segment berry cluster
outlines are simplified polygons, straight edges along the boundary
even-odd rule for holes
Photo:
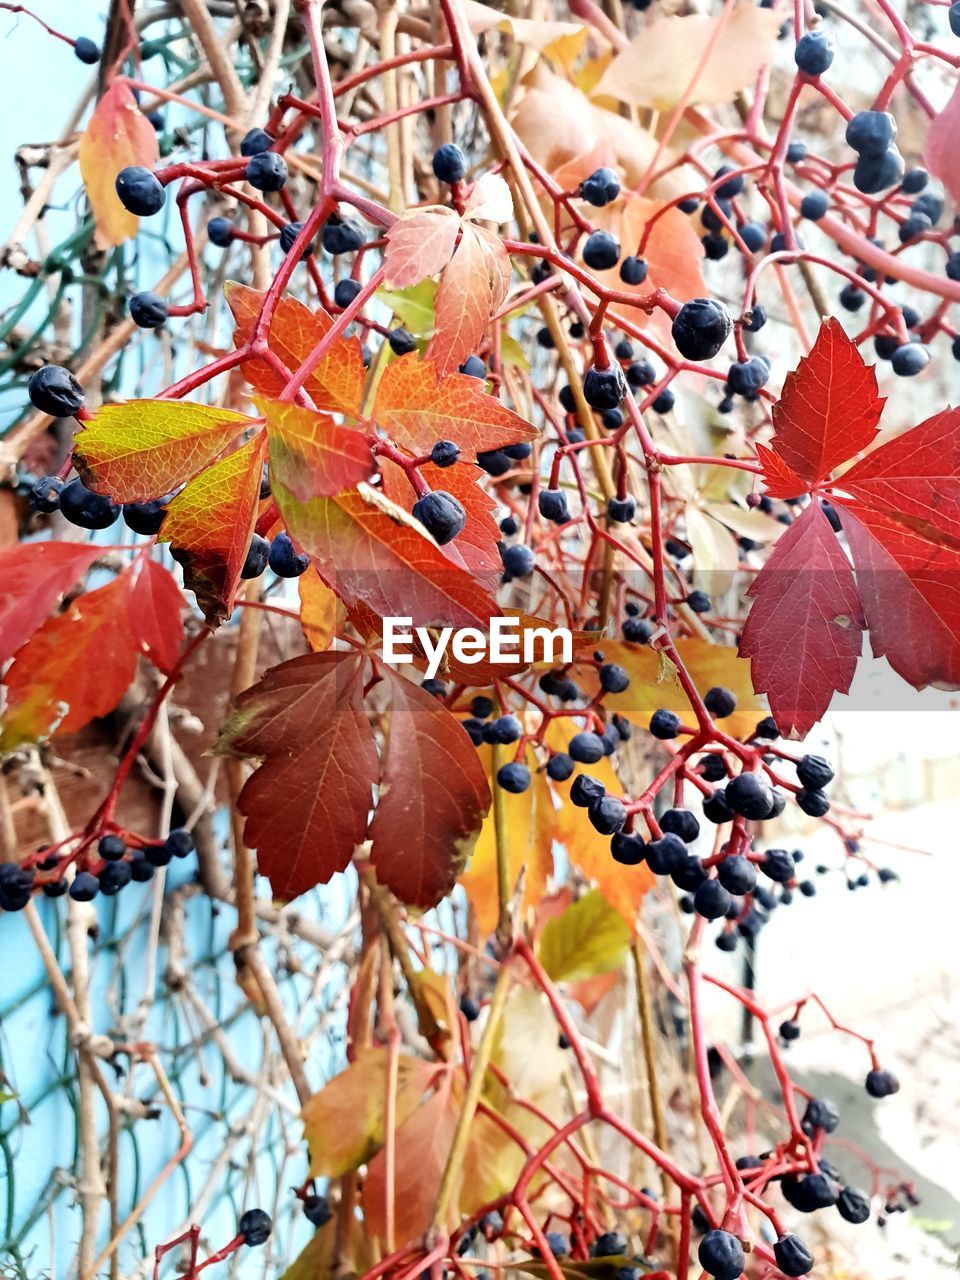
[[[50,899],[67,895],[75,901],[88,902],[100,895],[111,898],[131,883],[145,883],[152,879],[157,869],[169,865],[174,858],[186,858],[195,848],[193,836],[185,828],[172,829],[163,840],[149,839],[121,829],[110,822],[98,837],[89,831],[52,845],[44,845],[20,863],[0,863],[0,909],[10,912],[21,911],[37,892]]]

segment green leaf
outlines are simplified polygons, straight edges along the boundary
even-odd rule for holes
[[[434,280],[426,279],[417,284],[398,290],[379,289],[375,297],[399,317],[405,327],[416,336],[428,336],[434,332],[435,322],[435,300],[438,286]]]
[[[572,981],[592,977],[618,968],[623,962],[630,944],[630,930],[620,914],[598,890],[592,890],[569,907],[559,916],[547,922],[540,939],[539,959],[548,974],[554,981]]]

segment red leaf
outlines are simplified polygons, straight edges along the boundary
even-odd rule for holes
[[[843,475],[838,484],[856,503],[837,503],[848,538],[875,656],[884,655],[903,678],[917,687],[960,684],[960,411],[949,408],[874,450]]]
[[[433,361],[418,359],[414,352],[388,364],[379,384],[371,416],[398,444],[417,453],[428,452],[439,438],[452,440],[471,455],[537,437],[536,429],[485,391],[481,380],[453,372],[440,379]]]
[[[773,446],[780,461],[784,462],[804,480],[804,488],[815,488],[834,468],[868,446],[874,439],[884,402],[878,393],[875,369],[865,364],[855,344],[847,337],[836,318],[823,323],[813,348],[785,380],[781,397],[771,412],[775,431]]]
[[[349,864],[354,849],[364,838],[379,767],[373,737],[362,703],[362,661],[355,655],[322,653],[306,655],[275,667],[236,700],[234,713],[224,728],[217,748],[220,753],[264,757],[263,762],[245,783],[237,805],[246,818],[245,839],[257,851],[260,870],[269,877],[274,894],[286,901],[326,881]]]
[[[881,513],[889,513],[899,523],[935,544],[947,539],[960,539],[960,409],[944,410],[877,448],[844,473],[838,482],[838,487],[854,496],[861,503]]]
[[[408,905],[424,908],[434,907],[451,889],[473,847],[490,804],[489,786],[474,746],[458,720],[431,695],[386,668],[392,689],[392,704],[382,781],[383,791],[371,824],[372,860],[379,880]]]
[[[803,736],[823,716],[835,691],[848,691],[862,646],[863,615],[850,564],[818,503],[814,501],[780,538],[748,594],[755,599],[742,634],[739,653],[750,658],[753,687],[767,694],[774,718],[784,736]]]
[[[291,404],[254,397],[254,403],[266,419],[272,469],[282,476],[282,483],[297,498],[303,501],[316,496],[330,497],[368,478],[376,467],[369,442],[360,431],[338,425],[329,417]]]
[[[107,584],[81,596],[63,613],[48,620],[20,652],[4,677],[7,694],[0,744],[1,750],[10,750],[24,742],[48,736],[51,732],[74,732],[96,717],[105,715],[115,707],[134,678],[138,649],[130,625],[128,603],[130,570]]]
[[[183,600],[180,590],[170,572],[155,561],[141,556],[131,567],[128,597],[128,608],[132,632],[141,650],[159,670],[168,675],[174,670],[178,661],[184,634],[182,615]]]
[[[161,541],[170,543],[173,556],[183,567],[185,588],[196,593],[198,603],[211,626],[230,615],[240,582],[240,574],[253,531],[257,510],[266,435],[262,432],[191,481],[170,503],[160,534]]]
[[[88,543],[46,541],[21,544],[0,553],[0,663],[5,663],[29,638],[46,619],[65,593],[76,583],[102,551],[101,547]]]
[[[806,491],[807,485],[773,450],[759,442],[755,447],[763,469],[764,486],[770,497],[785,499],[793,499]]]
[[[960,203],[960,152],[957,147],[957,138],[960,131],[960,85],[957,85],[945,106],[931,122],[928,133],[924,159],[929,170],[942,181],[956,203]]]
[[[918,689],[933,684],[943,687],[960,687],[960,548],[955,538],[936,546],[926,531],[909,527],[895,511],[888,514],[862,506],[844,506],[838,508],[856,570],[857,584],[870,631],[871,649],[876,657],[884,656],[899,675]]]
[[[304,388],[311,398],[316,409],[354,414],[358,411],[362,397],[365,375],[360,340],[354,336],[335,340],[306,382]],[[268,346],[291,372],[295,372],[332,326],[333,320],[320,307],[314,312],[293,298],[281,298],[277,304],[268,330]],[[226,282],[223,293],[236,321],[235,343],[237,347],[250,342],[265,294],[232,282]],[[272,399],[279,398],[287,380],[262,359],[256,358],[243,361],[244,375],[254,390]]]

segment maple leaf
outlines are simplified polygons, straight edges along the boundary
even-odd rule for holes
[[[263,757],[263,762],[244,784],[237,806],[246,819],[245,841],[258,852],[258,867],[270,880],[274,896],[288,901],[345,869],[366,832],[367,818],[379,770],[372,731],[363,708],[362,660],[355,655],[315,652],[269,669],[262,679],[236,699],[233,713],[223,728],[217,748],[218,753]]]
[[[812,352],[787,379],[781,401],[772,412],[777,431],[772,448],[757,445],[768,491],[780,496],[829,491],[847,539],[852,566],[815,500],[783,536],[749,591],[754,602],[742,634],[741,652],[750,656],[755,685],[769,694],[771,706],[782,732],[806,733],[827,708],[835,691],[849,688],[861,647],[863,630],[868,628],[874,656],[885,656],[896,672],[913,685],[960,686],[960,469],[960,412],[949,408],[901,435],[877,444],[876,428],[883,404],[877,393],[875,376],[837,322],[823,324]],[[874,446],[847,470],[844,464],[870,446]]]
[[[383,788],[370,829],[371,859],[379,880],[410,906],[430,908],[449,892],[472,849],[491,801],[486,776],[471,742],[458,720],[430,694],[384,667],[393,693],[382,781]]]
[[[129,166],[142,166],[153,171],[159,159],[159,148],[156,130],[141,113],[133,93],[124,80],[116,79],[101,97],[80,140],[78,156],[81,175],[94,216],[96,245],[100,249],[109,249],[138,234],[139,219],[122,205],[115,191],[115,180],[120,171]]]
[[[335,339],[303,386],[317,409],[354,415],[359,411],[366,373],[359,338],[341,336]],[[267,335],[268,347],[293,374],[333,326],[333,321],[320,307],[313,311],[293,298],[281,298],[276,304]],[[264,293],[230,281],[224,285],[224,296],[236,322],[234,340],[237,347],[250,342],[265,297]],[[255,357],[243,361],[244,374],[252,389],[269,398],[277,400],[284,390],[286,379],[263,359]]]
[[[534,427],[486,392],[481,381],[457,372],[441,377],[430,359],[419,360],[414,352],[388,364],[379,383],[371,416],[397,443],[415,453],[428,452],[439,438],[451,440],[471,455],[534,438],[539,434]]]
[[[328,416],[287,403],[254,396],[254,404],[266,420],[272,470],[280,476],[285,487],[301,501],[317,496],[332,496],[368,478],[376,468],[370,444],[362,432],[339,425]]]
[[[173,557],[182,565],[186,589],[194,592],[208,622],[212,626],[230,615],[240,582],[240,574],[254,528],[257,512],[266,435],[261,433],[195,478],[170,502],[159,536],[160,541],[170,543]]]
[[[176,664],[182,633],[179,593],[168,572],[157,565],[150,569],[141,557],[112,581],[75,599],[65,612],[48,619],[20,650],[3,678],[7,696],[0,734],[0,750],[10,750],[23,743],[46,737],[55,732],[70,733],[113,710],[133,680],[139,653],[145,653],[163,670],[169,672]]]
[[[245,415],[221,408],[184,401],[147,399],[100,407],[75,438],[74,463],[83,482],[89,488],[124,503],[159,498],[186,482],[212,463],[252,422]]]
[[[493,572],[476,576],[454,563],[405,510],[365,483],[332,498],[318,498],[299,503],[275,476],[272,490],[290,535],[312,558],[323,580],[350,608],[361,602],[378,616],[411,616],[414,625],[484,626],[496,610],[493,598],[498,576]]]
[[[102,551],[101,547],[87,543],[47,541],[19,544],[0,553],[0,664],[4,663],[20,648],[48,617],[51,611],[69,589],[75,585]]]
[[[875,367],[866,365],[858,350],[834,317],[823,323],[811,351],[785,379],[780,399],[773,407],[772,416],[775,434],[772,443],[778,464],[785,464],[803,482],[801,491],[816,488],[837,466],[873,443],[885,400],[878,393]]]
[[[852,568],[818,502],[812,502],[780,538],[767,562],[747,593],[755,600],[743,629],[739,653],[751,659],[752,682],[766,693],[779,730],[786,736],[804,736],[824,714],[835,691],[848,692],[859,659],[865,622]]]

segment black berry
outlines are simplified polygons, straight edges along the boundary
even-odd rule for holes
[[[438,544],[444,545],[457,537],[465,527],[466,513],[457,499],[451,494],[441,489],[423,495],[414,505],[413,514],[434,538]]]
[[[84,392],[79,382],[70,371],[60,365],[45,365],[31,376],[28,385],[28,394],[33,406],[41,412],[56,418],[73,416],[84,404]]]

